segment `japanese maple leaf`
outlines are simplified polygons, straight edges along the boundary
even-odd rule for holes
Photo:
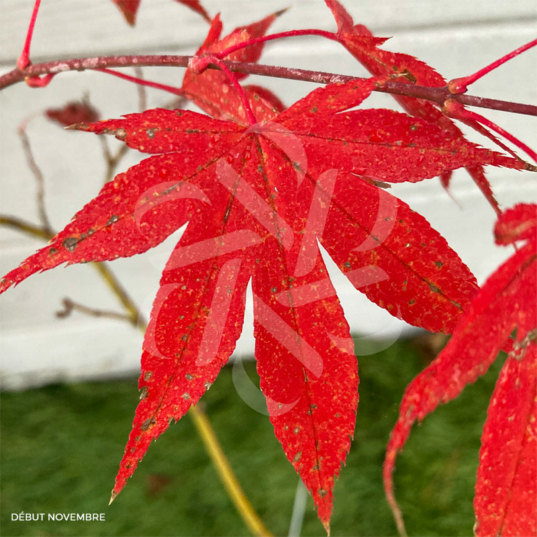
[[[143,252],[189,222],[163,273],[143,345],[140,401],[112,495],[118,495],[151,443],[175,420],[180,419],[211,385],[233,351],[242,328],[246,286],[252,279],[258,370],[274,430],[288,458],[312,494],[322,523],[328,528],[332,505],[333,487],[353,437],[358,391],[357,365],[349,329],[320,253],[319,242],[359,291],[396,316],[433,331],[451,332],[478,289],[474,277],[443,238],[418,214],[401,201],[376,186],[376,182],[420,181],[461,166],[487,164],[522,169],[522,163],[448,134],[432,123],[387,110],[348,110],[359,105],[382,80],[372,79],[332,85],[318,89],[269,121],[250,126],[212,118],[192,111],[151,110],[120,119],[80,125],[79,129],[102,134],[113,134],[132,148],[153,155],[114,179],[53,240],[1,280],[0,293],[34,273],[66,263],[101,261]]]
[[[99,120],[100,114],[89,102],[83,101],[72,101],[60,108],[50,108],[45,111],[45,115],[51,120],[56,122],[65,127],[75,124],[85,122],[93,122]]]
[[[111,0],[120,10],[128,23],[133,27],[135,23],[137,14],[141,1],[142,0]],[[208,14],[201,4],[199,0],[174,0],[177,2],[187,6],[202,16],[206,21],[210,22],[210,18]]]
[[[184,95],[211,116],[218,119],[231,120],[245,124],[247,123],[246,112],[240,97],[236,89],[222,71],[210,69],[198,74],[190,68],[185,71],[182,88]],[[197,55],[220,52],[230,47],[264,35],[276,18],[284,12],[279,11],[247,26],[239,27],[234,30],[228,35],[221,39],[222,25],[219,15],[214,18],[205,41],[199,49]],[[285,108],[280,99],[269,90],[265,88],[253,85],[242,86],[246,96],[258,120],[266,120],[274,117]],[[264,43],[259,43],[229,54],[226,59],[232,61],[257,62],[261,55]],[[244,79],[247,74],[235,74],[238,80]]]
[[[476,516],[476,536],[537,536],[537,364],[537,205],[520,204],[504,213],[495,226],[496,243],[507,245],[523,239],[525,244],[488,279],[461,318],[447,346],[431,364],[409,384],[401,404],[399,418],[392,432],[388,446],[384,470],[385,489],[400,529],[404,531],[401,513],[394,500],[392,476],[397,454],[403,448],[414,422],[422,419],[439,405],[457,397],[463,388],[485,373],[503,346],[512,348],[503,367],[492,397],[483,433],[474,504]],[[511,347],[509,338],[516,328],[516,338]]]
[[[444,87],[448,82],[433,68],[416,58],[406,54],[384,50],[380,47],[388,38],[375,38],[365,25],[355,25],[352,18],[338,0],[324,0],[331,10],[336,20],[338,27],[338,36],[341,42],[349,51],[360,62],[375,76],[385,76],[397,73],[402,76],[396,80],[403,83],[412,83],[430,87]],[[394,97],[406,112],[414,116],[436,124],[451,135],[463,138],[463,134],[453,121],[445,115],[429,101],[405,96],[394,95]],[[496,212],[499,214],[499,208],[485,174],[482,166],[475,165],[466,167],[468,172]],[[517,157],[511,150],[493,136],[490,132],[475,121],[468,121],[470,126],[499,145],[503,150]],[[441,175],[442,183],[447,189],[451,175],[451,170]]]

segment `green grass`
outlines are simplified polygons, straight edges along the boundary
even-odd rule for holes
[[[188,416],[169,429],[150,450],[126,488],[109,508],[108,500],[138,399],[136,380],[59,385],[18,393],[1,394],[1,462],[2,478],[1,535],[6,536],[240,536],[249,534],[225,493]],[[410,536],[471,536],[473,521],[472,501],[481,430],[500,363],[496,363],[486,376],[465,390],[459,399],[439,409],[415,429],[403,454],[399,457],[395,479],[397,496],[404,514]],[[401,341],[378,354],[360,358],[360,401],[355,441],[336,488],[332,532],[333,536],[387,536],[397,534],[382,491],[381,473],[384,451],[405,385],[426,365],[409,342]],[[287,535],[297,481],[297,477],[274,436],[270,421],[247,406],[234,389],[230,369],[226,367],[202,401],[243,487],[268,528],[276,535]],[[106,522],[58,522],[46,520],[48,513],[105,513]],[[325,534],[309,500],[302,536],[320,536]],[[45,513],[45,522],[11,522],[11,513]],[[253,379],[256,365],[245,364]]]

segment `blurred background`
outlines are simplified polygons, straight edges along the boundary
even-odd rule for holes
[[[127,323],[75,313],[63,319],[56,318],[65,297],[93,308],[121,311],[120,304],[93,269],[80,265],[36,275],[0,299],[0,380],[2,388],[2,535],[247,535],[247,531],[231,506],[188,418],[171,428],[151,450],[128,487],[110,508],[105,507],[136,406],[141,335]],[[34,178],[28,166],[16,128],[31,117],[26,131],[44,178],[48,214],[55,229],[62,229],[76,211],[99,192],[106,170],[98,138],[84,133],[64,131],[41,115],[44,110],[88,97],[104,119],[139,110],[139,95],[136,86],[100,73],[63,73],[40,91],[20,84],[0,92],[0,212],[37,223]],[[392,535],[396,533],[382,493],[380,470],[384,449],[404,387],[430,360],[443,342],[425,337],[368,302],[336,270],[331,273],[357,342],[361,378],[358,426],[347,469],[337,486],[333,535]],[[536,37],[537,11],[534,0],[453,0],[449,5],[431,0],[348,0],[345,4],[357,23],[365,24],[378,36],[393,36],[384,47],[420,57],[449,79],[470,73]],[[416,431],[398,465],[396,484],[411,535],[469,535],[473,521],[471,502],[481,427],[497,369],[466,390],[461,398],[433,415]],[[198,15],[170,0],[144,0],[135,29],[128,27],[111,0],[43,1],[31,49],[33,62],[98,55],[149,53],[192,54],[204,40],[208,26]],[[268,526],[276,535],[287,534],[297,480],[273,434],[267,417],[256,412],[247,396],[247,379],[256,384],[255,365],[247,361],[237,390],[230,365],[203,401],[244,488]],[[456,171],[452,180],[451,198],[435,179],[412,185],[396,185],[390,190],[427,218],[482,281],[511,253],[492,244],[493,212],[465,171]],[[203,3],[212,17],[221,10],[225,33],[288,6],[292,8],[271,27],[274,32],[297,28],[336,29],[323,0],[249,0],[247,10],[242,0],[208,0]],[[336,43],[305,37],[268,44],[261,62],[366,77],[366,71]],[[154,250],[131,259],[115,261],[110,267],[147,317],[163,266],[178,237],[177,233]],[[483,78],[470,89],[474,95],[531,103],[537,102],[534,49]],[[22,47],[34,0],[0,0],[0,74],[13,68]],[[537,201],[537,184],[531,174],[495,169],[488,173],[495,194],[503,208],[520,201]],[[42,245],[39,241],[0,226],[0,273],[5,274]],[[9,513],[22,512],[106,512],[106,523],[11,523]],[[536,119],[489,111],[483,113],[534,148],[537,144]],[[311,91],[316,84],[250,77],[250,82],[270,87],[288,106]],[[145,78],[180,86],[183,69],[145,68]],[[253,322],[250,308],[236,355],[250,359],[253,351]],[[308,507],[303,535],[322,535],[322,528]],[[148,89],[147,107],[165,106],[170,100],[168,95]],[[398,108],[389,95],[373,95],[366,106]],[[117,169],[122,172],[141,158],[130,151]],[[488,141],[471,131],[468,138],[488,146]]]

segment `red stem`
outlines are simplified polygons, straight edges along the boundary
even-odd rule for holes
[[[250,106],[250,104],[246,96],[242,87],[233,73],[228,67],[222,60],[211,55],[208,59],[210,58],[211,62],[218,66],[227,76],[230,81],[237,91],[245,110],[250,126],[256,125],[257,121]]]
[[[239,43],[217,53],[211,54],[220,59],[223,59],[230,54],[249,46],[277,39],[300,36],[309,35],[321,36],[334,41],[339,41],[338,37],[335,33],[314,29],[306,29],[302,30],[296,30],[272,34],[263,36]]]
[[[457,101],[453,99],[448,99],[443,108],[443,112],[449,117],[462,120],[473,120],[485,126],[501,135],[530,156],[537,163],[537,153],[521,141],[502,128],[486,118],[472,111],[466,109]]]
[[[39,76],[27,77],[25,80],[28,86],[32,88],[43,88],[49,85],[55,74],[47,74],[40,77]]]
[[[24,81],[27,77],[34,77],[45,74],[55,74],[75,70],[80,71],[114,67],[143,66],[162,66],[187,67],[193,56],[157,55],[140,55],[132,56],[124,55],[122,56],[108,56],[60,60],[31,65],[23,70],[16,68],[0,77],[0,90]],[[533,116],[537,116],[537,106],[467,95],[454,95],[450,93],[447,87],[437,88],[388,81],[373,91],[406,96],[428,100],[442,105],[447,99],[452,98],[465,105],[498,110]],[[256,75],[311,82],[323,84],[348,82],[359,77],[316,71],[242,62],[223,61],[230,71]],[[214,69],[219,67],[208,65]]]
[[[465,93],[467,91],[467,87],[493,70],[515,57],[529,49],[537,45],[537,39],[536,39],[522,46],[513,51],[473,74],[468,76],[454,79],[448,83],[448,87],[453,94]]]
[[[111,69],[104,68],[94,69],[96,71],[112,75],[127,81],[135,83],[139,85],[161,90],[171,93],[178,96],[183,96],[184,92],[179,88],[174,87],[167,85],[154,82],[143,79],[125,74]]]
[[[21,54],[17,62],[17,67],[22,70],[27,67],[30,63],[30,58],[29,60],[31,43],[34,29],[39,9],[41,0],[35,0],[34,6],[28,29],[24,46]]]

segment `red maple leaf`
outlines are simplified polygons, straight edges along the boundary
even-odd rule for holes
[[[50,108],[45,111],[45,115],[50,119],[58,123],[63,126],[68,126],[79,123],[86,122],[93,122],[98,120],[100,116],[99,112],[89,103],[85,101],[72,101],[60,108]]]
[[[387,38],[374,37],[367,27],[359,24],[355,25],[352,18],[338,0],[324,0],[331,10],[336,20],[338,27],[338,36],[341,42],[349,51],[360,62],[375,76],[388,76],[396,73],[400,75],[398,82],[421,85],[431,87],[444,87],[448,83],[434,68],[410,55],[385,50],[379,47],[386,42]],[[407,113],[435,124],[453,136],[457,136],[463,138],[463,134],[453,121],[442,113],[434,104],[427,100],[403,96],[393,95],[397,101]],[[489,183],[486,177],[482,166],[475,165],[466,167],[468,172],[496,212],[500,212]],[[490,132],[475,121],[468,121],[468,125],[496,143],[505,151],[516,157],[512,151],[493,136]],[[451,170],[440,175],[442,183],[447,189],[451,176]]]
[[[133,27],[135,23],[138,10],[140,6],[141,0],[111,0],[120,10],[128,23]],[[208,14],[201,4],[199,0],[174,0],[177,2],[187,6],[202,16],[206,21],[210,22],[210,18]]]
[[[483,433],[474,505],[476,514],[476,535],[480,537],[491,536],[537,535],[537,364],[537,205],[520,204],[509,210],[500,217],[495,227],[496,243],[505,245],[512,244],[518,240],[527,240],[526,244],[492,274],[462,316],[447,346],[431,364],[409,384],[401,404],[399,417],[389,441],[384,469],[385,489],[400,530],[404,531],[402,516],[394,498],[392,476],[397,453],[402,450],[414,421],[421,421],[441,403],[445,403],[457,397],[463,388],[485,373],[503,346],[511,347],[509,337],[516,328],[516,337],[498,380],[491,401]]]
[[[113,134],[130,147],[153,155],[109,183],[48,246],[36,252],[0,282],[0,293],[36,272],[67,263],[115,259],[144,252],[190,221],[166,266],[144,341],[140,382],[141,398],[113,492],[117,496],[152,441],[200,399],[229,357],[241,332],[247,283],[253,282],[257,366],[272,422],[286,454],[312,494],[322,522],[328,528],[332,505],[332,489],[353,437],[358,391],[357,365],[349,329],[319,250],[319,241],[356,288],[390,313],[429,330],[450,333],[478,290],[474,277],[444,239],[419,215],[402,202],[376,186],[376,182],[420,181],[462,166],[488,164],[520,169],[525,166],[519,161],[479,147],[428,122],[387,110],[354,110],[382,80],[370,78],[318,89],[269,121],[250,126],[215,119],[190,111],[151,110],[119,119],[81,125],[77,128],[99,134]]]
[[[188,68],[184,76],[182,88],[184,95],[192,101],[204,111],[217,119],[232,120],[243,124],[247,123],[246,112],[236,89],[230,82],[226,74],[218,70],[206,70],[200,74]],[[249,25],[237,28],[220,40],[222,25],[219,15],[214,18],[205,41],[196,54],[200,55],[219,52],[238,44],[263,36],[274,21],[284,11],[280,11],[266,17],[260,21]],[[258,120],[267,120],[274,117],[285,108],[278,97],[269,90],[265,88],[249,85],[242,88]],[[257,62],[261,55],[264,43],[260,43],[239,50],[228,55],[226,59],[232,61]],[[242,74],[235,74],[238,81],[243,79],[248,75]]]

